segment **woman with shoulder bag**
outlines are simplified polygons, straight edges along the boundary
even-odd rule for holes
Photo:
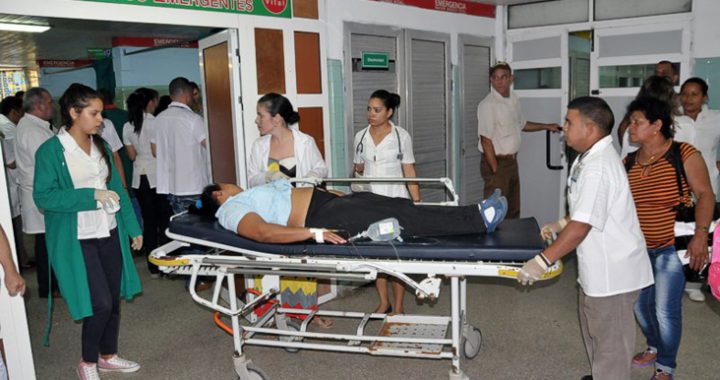
[[[685,283],[683,266],[676,252],[674,227],[679,208],[692,206],[690,192],[696,199],[694,213],[697,229],[687,245],[687,255],[692,269],[698,270],[708,262],[708,234],[714,206],[714,198],[706,166],[700,153],[691,144],[673,142],[674,131],[670,105],[657,99],[644,97],[633,101],[628,107],[630,142],[639,145],[638,151],[625,158],[628,178],[653,269],[655,284],[642,290],[635,307],[636,318],[647,340],[648,349],[632,357],[633,365],[642,367],[654,364],[656,371],[651,380],[672,380],[677,365],[676,359],[681,337],[682,325],[682,300]],[[683,177],[678,169],[686,172]],[[681,164],[673,164],[677,159]]]

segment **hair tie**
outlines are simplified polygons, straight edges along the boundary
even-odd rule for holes
[[[197,199],[195,203],[195,206],[198,210],[202,209],[202,201],[201,199]]]

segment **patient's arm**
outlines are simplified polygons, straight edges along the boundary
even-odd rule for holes
[[[314,239],[314,235],[309,228],[297,227],[288,227],[265,222],[258,214],[250,212],[243,217],[237,227],[237,232],[240,236],[260,242],[267,243],[291,243]],[[335,244],[344,243],[345,239],[334,233],[326,230],[323,235],[326,242]]]

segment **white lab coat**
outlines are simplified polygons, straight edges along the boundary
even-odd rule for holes
[[[0,131],[3,135],[2,141],[3,155],[5,160],[5,164],[8,165],[16,161],[15,154],[15,140],[17,128],[16,125],[5,116],[0,113]],[[5,167],[9,195],[11,208],[11,216],[14,218],[20,215],[20,208],[18,191],[18,184],[17,180],[18,174],[18,170]]]
[[[18,169],[19,194],[23,227],[23,231],[27,234],[39,234],[45,232],[44,217],[40,210],[39,211],[35,205],[33,198],[33,187],[35,164],[35,154],[38,148],[46,141],[54,136],[54,132],[50,128],[49,122],[41,119],[33,115],[26,113],[18,123],[15,148],[17,171]]]
[[[325,178],[328,174],[328,170],[313,137],[290,127],[293,134],[294,146],[294,153],[296,161],[296,178],[302,178],[312,177]],[[248,183],[249,187],[253,187],[265,184],[265,174],[267,170],[269,155],[271,135],[268,134],[260,137],[253,142],[249,159],[248,174]],[[297,186],[311,186],[311,184],[298,183]]]
[[[392,131],[376,146],[369,131],[370,126],[357,132],[354,139],[353,147],[355,154],[353,163],[358,164],[364,164],[363,177],[391,177],[404,178],[402,164],[414,164],[415,160],[413,151],[412,140],[408,132],[404,128],[394,125],[391,121]],[[370,192],[389,197],[399,197],[409,199],[410,195],[407,188],[406,183],[370,183]],[[403,158],[397,158],[401,152]],[[401,140],[398,145],[398,136]]]

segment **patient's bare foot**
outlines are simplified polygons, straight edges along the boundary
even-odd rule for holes
[[[312,319],[311,324],[319,327],[323,329],[330,329],[333,325],[333,321],[332,319],[316,316]]]

